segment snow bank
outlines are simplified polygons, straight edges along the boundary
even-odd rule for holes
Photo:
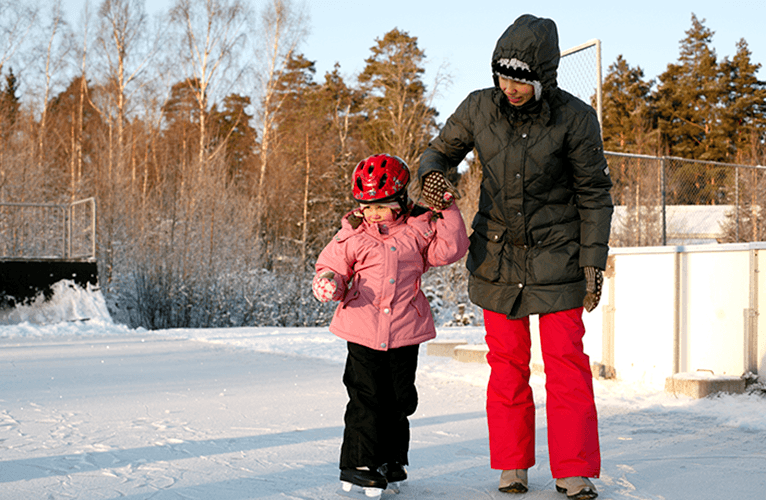
[[[72,280],[63,280],[52,285],[52,296],[47,302],[41,292],[30,304],[18,305],[12,309],[0,310],[0,331],[0,337],[15,337],[75,334],[80,335],[91,333],[124,333],[128,328],[113,324],[104,299],[99,289],[88,284],[87,288],[78,287]]]

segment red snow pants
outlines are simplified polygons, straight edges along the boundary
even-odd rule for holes
[[[539,316],[540,339],[546,378],[546,409],[550,466],[553,478],[580,476],[587,477],[600,477],[600,449],[589,357],[584,353],[582,340],[585,330],[582,320],[582,307]],[[535,406],[529,381],[530,375],[531,345],[529,318],[511,320],[502,314],[484,310],[486,340],[489,350],[487,357],[491,370],[487,393],[487,413],[489,432],[491,467],[498,470],[527,469],[535,464]]]

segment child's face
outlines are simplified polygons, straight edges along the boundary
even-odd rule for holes
[[[377,223],[393,221],[394,217],[393,211],[390,207],[378,205],[364,205],[362,208],[362,212],[366,220],[371,223]]]

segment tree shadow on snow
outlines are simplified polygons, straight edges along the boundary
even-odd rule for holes
[[[137,448],[67,454],[63,455],[4,461],[0,461],[0,483],[5,483],[88,472],[132,466],[142,466],[150,463],[163,462],[272,448],[336,439],[340,440],[344,429],[340,426],[298,430],[253,436],[194,441],[187,440]],[[411,419],[411,427],[429,426],[485,417],[483,412],[468,412],[468,413],[444,415]]]

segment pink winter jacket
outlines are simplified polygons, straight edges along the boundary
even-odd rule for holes
[[[443,218],[432,219],[432,212],[396,221],[388,226],[388,234],[381,234],[376,225],[363,221],[355,230],[348,221],[349,213],[342,219],[342,227],[320,254],[316,264],[317,274],[334,271],[336,281],[343,294],[330,325],[330,331],[341,338],[377,350],[385,350],[422,343],[435,337],[436,332],[428,301],[420,287],[422,274],[429,268],[451,264],[464,256],[469,244],[463,219],[455,204],[442,212]]]

